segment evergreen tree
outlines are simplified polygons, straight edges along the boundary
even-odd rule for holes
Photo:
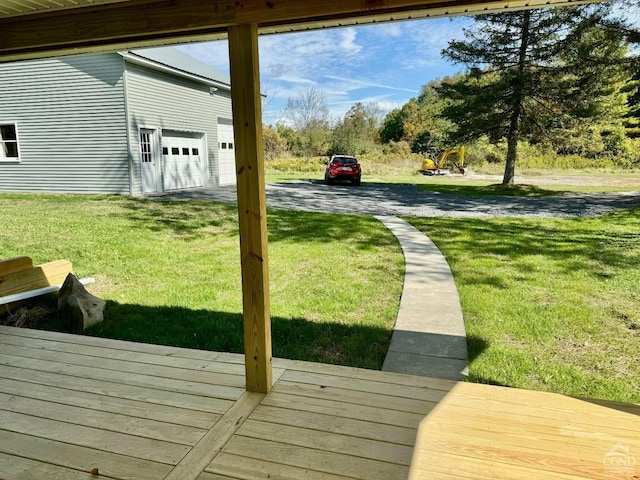
[[[614,28],[607,29],[605,37],[595,32],[598,26],[616,23],[607,19],[611,5],[603,4],[577,7],[553,8],[507,12],[476,17],[475,28],[465,30],[465,41],[452,41],[442,54],[453,61],[470,67],[469,74],[454,82],[444,82],[439,91],[454,102],[444,112],[446,117],[457,123],[459,139],[467,140],[487,135],[493,143],[506,138],[507,152],[503,184],[514,184],[518,140],[543,135],[556,119],[588,118],[601,113],[606,102],[602,98],[612,94],[611,83],[619,82],[624,69],[619,62],[620,55],[609,56],[614,50],[619,53],[621,38],[613,34]]]

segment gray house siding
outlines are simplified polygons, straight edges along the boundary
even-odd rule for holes
[[[231,117],[231,104],[229,92],[219,89],[211,94],[209,86],[203,83],[172,75],[143,66],[126,62],[127,119],[132,159],[132,194],[141,194],[143,190],[141,172],[139,128],[150,128],[168,132],[197,132],[205,134],[207,170],[203,174],[203,186],[214,187],[219,185],[218,166],[217,117],[222,116]]]
[[[19,162],[0,161],[0,191],[28,191],[130,193],[129,160],[127,141],[123,72],[124,64],[122,57],[116,54],[107,54],[0,64],[0,122],[16,122],[18,133]]]

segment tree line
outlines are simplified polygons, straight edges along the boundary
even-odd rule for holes
[[[407,149],[420,154],[481,140],[489,144],[505,144],[503,184],[513,184],[519,148],[524,142],[542,152],[558,155],[577,155],[588,158],[610,157],[631,165],[640,161],[640,34],[636,25],[630,24],[629,19],[639,15],[635,1],[621,1],[570,7],[522,10],[474,17],[474,24],[464,31],[464,40],[450,42],[442,52],[443,57],[464,67],[464,71],[452,77],[431,81],[423,86],[419,95],[384,116],[375,107],[356,103],[340,121],[331,124],[325,95],[313,87],[298,97],[289,99],[285,112],[290,124],[265,128],[265,151],[268,158],[289,154],[297,156],[313,156],[347,153],[359,155],[379,149]]]

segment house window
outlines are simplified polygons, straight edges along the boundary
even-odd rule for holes
[[[19,156],[16,124],[11,123],[9,124],[0,124],[0,160],[11,160],[18,161]]]
[[[230,149],[233,149],[233,143],[230,142],[228,145],[229,150]]]
[[[190,155],[189,154],[189,148],[185,147],[183,147],[182,150],[182,154],[186,156]]]
[[[178,147],[172,147],[171,150],[172,155],[179,155],[180,151]]]
[[[199,155],[199,149],[197,148],[192,148],[192,155],[195,156]]]

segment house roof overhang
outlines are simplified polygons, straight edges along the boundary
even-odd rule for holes
[[[6,61],[81,53],[92,53],[226,38],[228,26],[256,24],[260,34],[268,34],[423,18],[490,13],[507,10],[588,3],[592,0],[243,0],[46,0],[0,0],[0,61]]]

